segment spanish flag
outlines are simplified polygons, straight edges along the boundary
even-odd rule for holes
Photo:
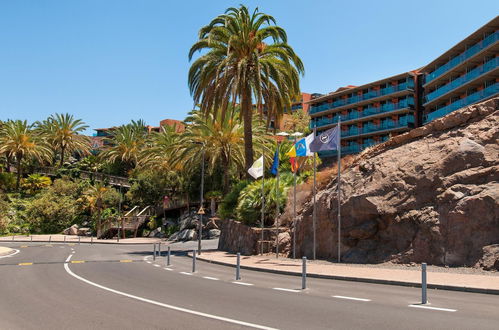
[[[291,168],[292,172],[296,172],[298,170],[299,166],[298,161],[297,163],[297,158],[295,145],[293,145],[290,150],[285,154],[290,157]]]

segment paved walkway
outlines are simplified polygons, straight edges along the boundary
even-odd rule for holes
[[[5,241],[10,242],[45,242],[60,243],[64,242],[68,243],[79,243],[77,242],[86,243],[101,243],[114,244],[118,243],[117,239],[98,239],[89,237],[70,235],[65,235],[58,234],[54,235],[28,235],[8,236],[0,237],[0,243]],[[135,238],[120,239],[119,244],[141,244],[156,243],[162,241],[162,240],[158,238],[139,237]]]
[[[314,276],[359,281],[389,284],[410,285],[419,286],[421,282],[421,271],[419,266],[407,270],[401,269],[393,269],[378,267],[363,267],[358,265],[354,265],[327,263],[322,263],[307,262],[307,274]],[[453,290],[478,292],[499,294],[499,276],[489,275],[463,274],[427,271],[428,287]],[[301,273],[302,261],[284,258],[277,259],[271,256],[241,256],[241,266],[246,268],[297,274]],[[236,255],[221,251],[207,251],[202,253],[198,258],[203,260],[230,265],[235,265],[236,261]]]

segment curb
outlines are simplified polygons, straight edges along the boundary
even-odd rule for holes
[[[121,243],[123,242],[102,242],[92,241],[94,242],[86,241],[80,241],[82,242],[74,241],[56,241],[50,240],[52,241],[44,240],[16,240],[12,241],[6,240],[0,240],[0,244],[5,243],[37,243],[60,244],[79,244],[77,243],[83,244],[94,245],[98,244],[105,245],[144,245],[157,243],[159,242],[141,242],[137,243],[127,242]],[[160,242],[163,243],[167,243],[165,242]]]
[[[337,280],[355,282],[359,282],[375,284],[392,285],[410,287],[421,288],[421,284],[417,283],[400,281],[375,279],[353,277],[307,273],[307,277],[316,278]],[[432,284],[427,283],[427,288],[431,289],[452,291],[499,295],[499,290],[468,287],[464,287],[448,285]],[[280,270],[268,269],[241,265],[240,268],[243,269],[277,274],[295,276],[302,276],[302,274],[298,272],[284,271]],[[207,259],[196,255],[196,259],[205,262],[230,267],[235,267],[235,265],[229,263]],[[190,253],[188,253],[188,257],[192,257]]]

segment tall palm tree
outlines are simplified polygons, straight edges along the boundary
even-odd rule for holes
[[[242,5],[238,8],[228,8],[224,14],[217,17],[199,31],[199,40],[190,48],[189,59],[191,61],[196,52],[203,52],[201,56],[193,62],[189,72],[188,83],[194,100],[205,113],[221,111],[223,119],[230,104],[240,104],[242,118],[244,125],[244,140],[245,170],[253,164],[252,119],[255,105],[258,110],[265,108],[268,116],[274,117],[278,120],[282,113],[290,108],[292,98],[299,93],[299,76],[304,73],[303,63],[288,44],[286,32],[278,25],[272,16],[259,12],[257,7],[251,14],[246,6]]]
[[[60,159],[60,168],[64,165],[65,153],[85,155],[89,153],[91,148],[90,139],[86,136],[80,134],[89,127],[80,119],[76,119],[70,114],[57,114],[51,115],[47,120],[37,123],[38,127],[46,134],[54,149],[59,153]]]
[[[221,112],[204,114],[199,111],[193,111],[185,121],[187,129],[182,135],[179,141],[176,153],[172,155],[175,162],[180,162],[191,168],[198,168],[201,160],[200,156],[204,151],[208,167],[208,171],[212,172],[216,167],[220,166],[223,174],[223,179],[222,186],[225,193],[228,192],[229,184],[229,178],[232,169],[238,172],[244,171],[244,129],[239,120],[239,106],[234,109],[231,109],[228,116],[223,117]],[[265,146],[264,142],[268,142],[265,137],[265,128],[260,121],[255,121],[252,126],[255,146],[260,150]]]
[[[112,136],[106,139],[108,147],[100,154],[101,158],[111,162],[120,161],[124,163],[128,169],[132,169],[137,165],[141,151],[145,145],[147,136],[147,130],[142,120],[137,121],[133,121],[129,124],[118,127],[112,131]]]
[[[16,189],[19,189],[21,177],[22,177],[22,161],[28,159],[34,159],[42,162],[50,159],[52,152],[47,142],[43,138],[41,134],[33,129],[33,125],[29,125],[25,119],[24,121],[18,120],[9,120],[3,124],[3,132],[0,137],[0,153],[4,153],[9,154],[15,157],[17,173]]]

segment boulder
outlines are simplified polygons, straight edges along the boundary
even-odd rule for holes
[[[185,229],[181,231],[179,231],[177,239],[178,241],[182,241],[197,240],[197,233],[195,229]]]
[[[220,235],[221,231],[218,229],[211,229],[209,230],[208,231],[208,238],[210,239],[214,238],[218,238]]]
[[[78,228],[77,233],[78,236],[91,236],[91,229],[86,227],[81,227],[83,228]]]
[[[481,267],[486,270],[492,270],[499,271],[499,244],[494,244],[492,245],[484,246],[482,250],[483,250],[483,256],[482,258],[476,266]]]
[[[63,233],[65,235],[78,235],[78,232],[79,226],[75,224],[70,227],[64,230]]]
[[[341,250],[344,261],[358,263],[369,262],[376,263],[387,262],[414,263],[426,262],[430,264],[464,266],[479,266],[489,270],[497,268],[497,246],[499,242],[499,139],[499,97],[461,109],[407,133],[396,136],[341,163],[345,166],[341,174]],[[319,185],[316,208],[317,220],[317,257],[327,259],[337,259],[338,229],[337,212],[338,184],[336,175],[332,175],[328,181]],[[304,202],[297,217],[296,231],[298,255],[311,256],[313,247],[311,242],[313,205],[311,195]]]

